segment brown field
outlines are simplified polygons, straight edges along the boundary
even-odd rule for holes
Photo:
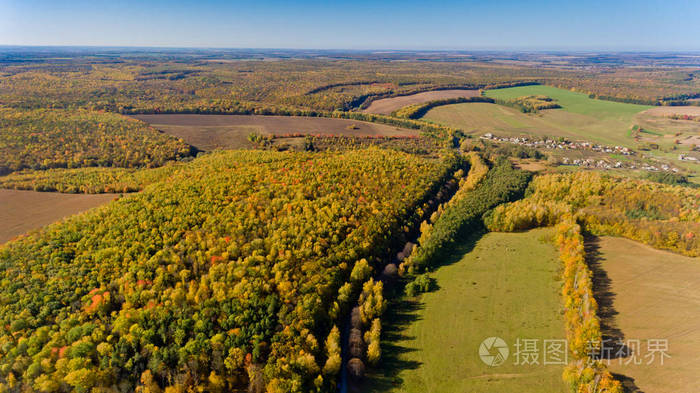
[[[700,392],[700,380],[697,373],[700,368],[700,279],[700,258],[692,258],[654,249],[645,245],[622,238],[601,237],[589,239],[587,247],[594,276],[595,295],[599,303],[604,336],[629,340],[641,340],[637,359],[642,359],[642,365],[624,364],[635,357],[618,358],[609,360],[611,372],[620,375],[631,392],[678,393]],[[647,364],[650,359],[647,344],[654,339],[668,340],[668,357],[661,366],[657,353],[651,365]]]
[[[687,145],[691,146],[692,145],[696,146],[700,146],[700,136],[696,135],[697,136],[688,136],[682,139],[679,139],[679,143],[683,145]]]
[[[274,135],[297,134],[359,136],[415,136],[420,135],[418,131],[380,124],[344,119],[313,117],[236,115],[161,114],[159,115],[139,115],[134,117],[150,124],[157,129],[174,136],[182,139],[187,143],[200,149],[206,151],[218,148],[227,149],[247,148],[252,147],[246,137],[252,132]]]
[[[656,107],[642,112],[635,116],[635,122],[644,128],[664,135],[665,137],[670,138],[668,142],[672,142],[678,140],[680,144],[687,145],[698,144],[698,138],[700,138],[700,122],[696,121],[680,120],[669,119],[667,116],[675,115],[683,115],[700,116],[700,107],[689,107]]]
[[[546,162],[544,161],[533,159],[519,159],[511,158],[511,162],[515,165],[514,166],[520,169],[534,172],[538,172],[546,170],[551,168],[547,166]]]
[[[677,114],[678,115],[687,115],[700,116],[700,106],[658,106],[647,110],[641,113],[656,116],[665,116]]]
[[[373,101],[363,112],[367,113],[384,114],[391,114],[392,112],[408,105],[417,104],[436,100],[465,97],[474,97],[480,95],[480,90],[474,90],[456,89],[454,90],[442,90],[425,92],[402,96],[381,99]]]
[[[18,236],[66,217],[106,203],[114,199],[118,194],[98,194],[94,195],[78,194],[65,194],[49,192],[42,192],[11,190],[1,189],[0,194],[0,240],[0,245]]]

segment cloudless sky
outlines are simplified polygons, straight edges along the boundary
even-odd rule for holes
[[[700,0],[557,0],[540,0],[386,1],[375,0],[335,1],[300,0],[296,1],[145,0],[0,0],[0,45],[65,45],[260,48],[359,49],[408,49],[635,50],[700,50]]]

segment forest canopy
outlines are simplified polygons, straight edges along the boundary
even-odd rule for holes
[[[162,165],[167,161],[191,155],[191,147],[182,141],[162,133],[140,121],[116,114],[77,110],[73,111],[50,109],[18,110],[0,107],[0,175],[10,172],[25,169],[69,168],[99,166],[129,167],[153,167]]]
[[[53,225],[0,247],[0,322],[0,377],[4,388],[50,392],[65,391],[86,392],[95,387],[143,391],[169,387],[171,393],[191,387],[216,392],[264,384],[271,391],[308,391],[314,382],[324,384],[321,370],[326,360],[323,345],[334,321],[328,310],[349,277],[355,261],[365,258],[373,265],[406,230],[404,222],[419,219],[428,197],[460,163],[453,157],[440,160],[423,159],[400,152],[370,149],[343,153],[285,153],[250,151],[217,152],[198,158],[165,181],[148,186],[143,192],[122,198],[106,206]]]

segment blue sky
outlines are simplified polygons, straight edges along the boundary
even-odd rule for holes
[[[307,1],[129,0],[0,0],[0,45],[64,45],[265,48],[362,49],[417,49],[614,50],[700,50],[700,0],[599,1],[499,0],[430,2],[409,0],[399,1]]]

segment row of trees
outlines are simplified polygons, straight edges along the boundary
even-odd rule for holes
[[[514,169],[507,160],[500,160],[486,175],[479,185],[474,190],[468,191],[458,190],[455,196],[457,198],[454,203],[448,203],[441,214],[436,219],[432,225],[425,223],[421,226],[421,234],[418,241],[419,245],[415,248],[408,259],[401,264],[400,270],[410,273],[419,273],[435,265],[438,257],[449,251],[453,244],[461,237],[471,231],[479,231],[482,227],[481,216],[491,208],[522,196],[531,176],[526,172]],[[467,192],[466,196],[460,196],[460,192]]]
[[[600,325],[597,315],[597,306],[593,295],[590,271],[585,262],[582,227],[595,234],[622,236],[654,246],[693,256],[700,255],[697,236],[700,232],[700,192],[693,188],[669,185],[643,180],[608,176],[593,172],[579,172],[570,174],[537,176],[530,184],[527,198],[498,207],[484,217],[487,228],[496,231],[516,231],[535,227],[556,225],[556,242],[560,250],[560,257],[564,265],[562,294],[564,299],[567,336],[573,360],[564,372],[564,379],[569,382],[575,391],[583,391],[622,392],[621,388],[604,366],[590,356],[590,344],[599,343],[601,338]]]
[[[497,104],[514,108],[524,113],[536,113],[540,110],[562,108],[556,101],[549,97],[540,95],[532,95],[530,96],[524,96],[509,100],[499,99],[492,100]]]
[[[674,120],[684,120],[700,122],[700,116],[685,114],[682,115],[678,114],[671,114],[673,115],[668,115],[667,117]]]
[[[592,278],[592,274],[585,260],[584,241],[581,231],[581,227],[572,213],[573,207],[565,202],[557,201],[548,201],[543,205],[534,201],[530,198],[497,207],[484,218],[489,231],[517,231],[542,226],[555,226],[555,242],[559,250],[559,257],[563,265],[562,274],[562,294],[566,335],[571,359],[563,374],[563,378],[575,392],[623,393],[620,382],[615,380],[604,364],[594,358],[591,349],[601,342],[602,337],[597,303],[594,297]]]
[[[337,369],[338,342],[333,326],[338,324],[335,302],[345,295],[351,305],[357,298],[342,288],[367,281],[373,260],[391,250],[391,244],[406,231],[405,224],[421,216],[423,205],[459,164],[456,159],[430,160],[395,152],[370,149],[358,152],[334,153],[216,152],[199,158],[141,192],[120,199],[103,208],[81,215],[0,247],[0,338],[0,385],[11,391],[159,391],[228,391],[247,388],[252,391],[289,392],[333,389],[333,370]],[[361,285],[360,317],[366,330],[362,338],[372,348],[365,356],[370,363],[378,359],[379,311],[382,307],[380,283]]]
[[[598,307],[593,294],[592,274],[585,261],[584,245],[580,227],[572,215],[565,215],[556,226],[555,242],[560,252],[560,259],[564,265],[562,275],[563,281],[562,294],[564,306],[565,327],[569,350],[572,359],[564,372],[564,380],[569,383],[573,391],[596,391],[602,393],[622,393],[623,389],[619,381],[615,380],[605,365],[593,358],[594,354],[590,353],[591,347],[601,342],[602,338],[599,319],[597,313]]]
[[[362,290],[359,296],[357,305],[352,311],[347,345],[349,354],[348,365],[348,371],[351,377],[358,379],[363,377],[366,368],[365,361],[374,367],[379,363],[381,356],[381,348],[380,344],[381,334],[381,317],[387,307],[387,303],[383,295],[383,282],[371,278],[362,285]]]
[[[700,190],[695,188],[657,183],[652,181],[610,176],[595,172],[586,171],[567,174],[557,174],[537,176],[530,185],[527,199],[496,208],[487,221],[493,227],[518,230],[555,222],[563,213],[576,213],[587,230],[600,235],[622,236],[660,248],[691,256],[700,256]]]
[[[593,291],[592,274],[585,261],[584,244],[580,226],[573,215],[567,212],[551,220],[533,219],[528,227],[555,225],[555,242],[559,250],[559,256],[563,265],[562,274],[562,296],[564,307],[564,318],[570,361],[563,374],[563,378],[570,386],[573,392],[623,393],[622,387],[619,381],[615,380],[604,364],[593,358],[591,351],[602,338],[597,304]],[[496,220],[492,218],[486,220],[491,231],[508,231],[524,229],[520,226],[523,216],[507,215]],[[510,206],[524,207],[516,202]],[[515,208],[507,211],[516,212]]]
[[[401,108],[393,112],[391,116],[410,119],[420,119],[431,109],[440,106],[462,103],[483,102],[492,103],[495,101],[488,97],[476,96],[478,97],[462,97],[447,99],[436,100],[420,104],[409,105]]]
[[[26,170],[16,172],[0,177],[0,188],[9,189],[41,191],[68,193],[86,193],[90,194],[105,193],[124,193],[140,191],[147,185],[161,181],[183,167],[184,162],[171,162],[161,167],[140,169],[130,168],[97,167],[66,169]]]
[[[572,215],[565,215],[556,226],[555,242],[560,252],[560,259],[564,265],[562,274],[563,282],[562,293],[564,305],[564,312],[566,333],[571,360],[564,372],[564,380],[569,383],[573,391],[597,391],[603,393],[622,393],[623,389],[619,381],[615,380],[605,365],[593,358],[594,354],[590,353],[592,346],[601,342],[602,338],[599,319],[597,315],[598,307],[593,294],[592,274],[585,261],[584,245],[580,227],[575,221]]]
[[[362,149],[374,146],[419,155],[436,155],[445,149],[445,144],[441,141],[434,138],[424,137],[382,137],[328,136],[320,135],[318,136],[306,136],[308,143],[317,151],[340,151],[352,149]],[[275,141],[284,144],[284,138],[277,137]]]

